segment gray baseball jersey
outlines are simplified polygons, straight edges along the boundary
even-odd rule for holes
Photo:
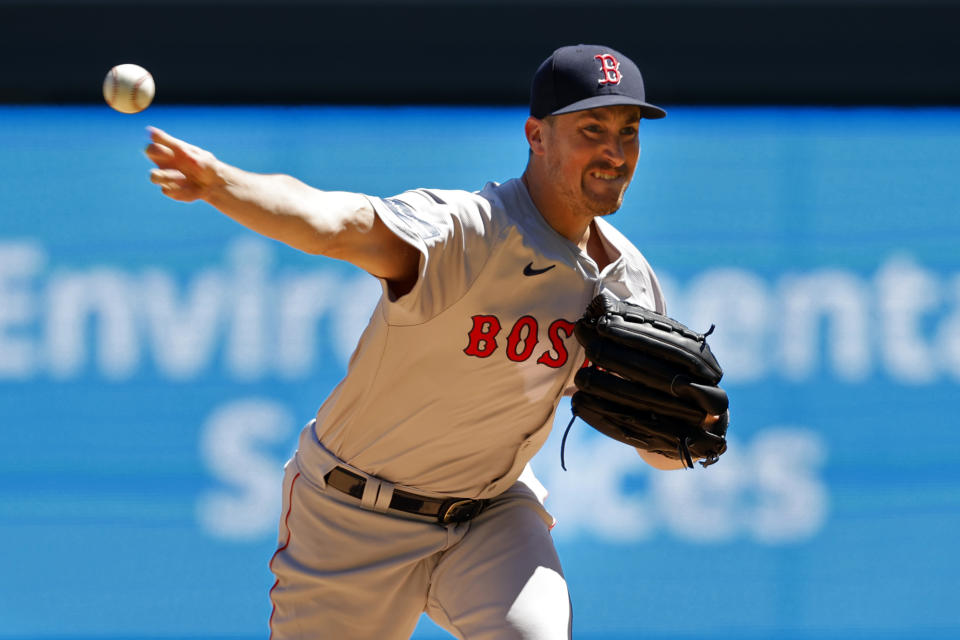
[[[547,224],[534,205],[521,179],[500,184],[490,183],[480,193],[418,189],[389,198],[369,198],[378,216],[391,230],[421,252],[419,279],[411,291],[396,300],[384,282],[384,293],[350,361],[348,373],[320,409],[316,418],[316,438],[341,460],[392,483],[442,495],[485,498],[499,495],[513,484],[549,434],[558,402],[585,358],[571,330],[590,300],[604,288],[624,299],[664,313],[665,307],[655,274],[638,249],[600,217],[593,223],[612,262],[601,271],[589,256]],[[309,448],[299,452],[301,465],[311,459]]]
[[[397,640],[409,637],[423,611],[457,638],[473,640],[513,637],[550,640],[571,637],[572,621],[568,590],[550,532],[554,520],[542,505],[545,493],[526,464],[548,436],[558,402],[585,358],[571,330],[590,300],[603,289],[655,310],[664,311],[660,287],[647,262],[626,239],[600,218],[593,223],[612,262],[602,270],[578,247],[552,229],[535,208],[522,181],[513,180],[501,185],[489,184],[480,192],[414,190],[388,199],[370,198],[377,214],[390,229],[421,252],[419,279],[411,291],[395,300],[385,282],[383,295],[350,361],[348,373],[301,435],[298,451],[286,468],[277,552],[269,564],[277,579],[272,590],[271,637],[280,640],[332,637]],[[470,521],[441,524],[388,509],[396,489],[440,496],[489,498],[486,507]],[[339,466],[364,479],[362,498],[328,486],[327,473]]]

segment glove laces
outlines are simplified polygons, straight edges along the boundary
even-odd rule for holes
[[[567,436],[577,416],[574,414],[572,417],[565,430],[562,438],[560,455],[561,459],[561,466],[564,471],[566,471],[565,463],[564,458],[564,453]]]

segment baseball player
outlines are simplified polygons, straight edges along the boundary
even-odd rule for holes
[[[567,588],[550,533],[554,521],[542,504],[546,493],[527,464],[547,438],[557,405],[585,358],[572,329],[590,300],[602,291],[660,313],[665,306],[657,279],[641,253],[602,217],[619,209],[639,156],[639,121],[664,117],[665,111],[646,102],[641,74],[632,60],[607,46],[579,45],[557,49],[535,72],[525,135],[531,152],[523,177],[502,184],[488,183],[480,192],[416,189],[388,198],[316,190],[288,176],[252,174],[218,161],[212,154],[153,128],[146,154],[157,166],[150,175],[165,195],[180,201],[203,200],[255,231],[307,252],[350,261],[380,280],[384,292],[351,359],[348,372],[302,432],[296,453],[286,466],[278,548],[269,565],[277,580],[270,592],[273,608],[269,623],[272,638],[409,638],[423,612],[456,637],[472,640],[512,638],[553,639],[570,637],[572,616]],[[644,460],[659,468],[680,468],[680,461],[643,451]]]

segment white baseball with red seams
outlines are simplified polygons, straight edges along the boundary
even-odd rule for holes
[[[155,83],[151,74],[141,66],[127,63],[115,66],[107,73],[103,85],[103,96],[108,105],[115,110],[127,114],[137,113],[147,108],[151,103],[155,94]]]

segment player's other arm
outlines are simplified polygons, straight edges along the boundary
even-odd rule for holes
[[[391,232],[375,213],[367,198],[363,194],[317,190],[290,176],[251,173],[220,161],[210,152],[175,138],[160,130],[150,128],[151,143],[146,149],[146,156],[158,166],[151,171],[151,181],[160,186],[163,193],[174,200],[187,202],[203,200],[243,225],[265,236],[278,240],[307,253],[324,255],[350,262],[376,276],[389,280],[396,293],[402,294],[416,282],[419,259],[418,251]]]
[[[649,465],[659,470],[672,470],[685,468],[682,460],[667,457],[657,453],[640,449],[636,449],[639,455]]]

